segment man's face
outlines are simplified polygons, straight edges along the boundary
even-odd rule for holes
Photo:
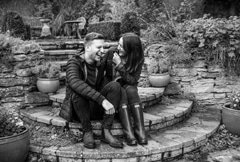
[[[89,56],[89,58],[93,61],[98,62],[100,61],[104,51],[103,47],[104,45],[104,40],[100,39],[96,39],[88,43],[88,45],[86,47],[86,51]]]

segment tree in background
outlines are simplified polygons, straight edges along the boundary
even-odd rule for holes
[[[235,16],[239,16],[240,14],[240,1],[238,0],[204,0],[204,13],[207,13],[214,17],[224,17]]]
[[[26,25],[24,23],[22,18],[18,13],[14,12],[7,12],[3,17],[2,28],[2,32],[9,32],[10,35],[14,37],[18,37],[22,39],[29,39],[29,30],[27,30]]]
[[[121,28],[120,26],[121,33],[133,32],[134,33],[140,36],[140,25],[138,19],[137,13],[133,12],[127,12],[124,16],[121,22]]]
[[[57,35],[62,31],[60,30],[65,30],[65,32],[69,32],[69,30],[67,26],[65,29],[61,29],[65,21],[71,20],[75,20],[78,18],[83,16],[88,22],[88,19],[95,15],[100,17],[104,17],[101,15],[104,15],[103,12],[106,12],[106,8],[103,8],[103,0],[51,0],[31,0],[33,4],[34,3],[35,3],[36,11],[35,16],[38,16],[52,19],[52,24],[53,34]]]

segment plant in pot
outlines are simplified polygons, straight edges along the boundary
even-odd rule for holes
[[[239,126],[240,120],[240,93],[234,92],[228,97],[228,102],[223,106],[222,111],[222,122],[225,126],[228,131],[232,133],[240,136],[240,124]]]
[[[159,60],[152,58],[148,59],[150,60],[147,69],[148,67],[148,76],[150,84],[154,87],[164,87],[168,85],[170,81],[169,66],[166,60]]]
[[[61,69],[59,64],[49,62],[45,62],[45,63],[38,65],[37,66],[33,68],[32,72],[37,75],[38,79],[37,80],[37,87],[40,92],[47,93],[53,93],[57,91],[59,87],[60,83],[59,79],[60,75]]]
[[[154,81],[156,77],[163,78],[164,78],[164,83],[160,83],[160,81],[157,81],[159,87],[165,86],[169,83],[170,79],[170,77],[169,73],[172,69],[174,65],[183,63],[184,64],[189,66],[191,63],[191,55],[177,39],[171,39],[173,40],[167,42],[161,43],[161,42],[149,45],[146,49],[145,51],[145,55],[148,55],[147,59],[149,79],[150,83],[154,86],[156,86],[152,84],[152,78],[154,78]]]
[[[23,122],[18,118],[18,116],[13,113],[8,111],[4,108],[1,108],[0,111],[0,161],[3,162],[15,162],[13,161],[21,162],[25,162],[26,159],[28,154],[30,141],[29,129],[27,127],[23,126]]]
[[[162,87],[167,86],[170,80],[169,69],[170,64],[167,58],[168,57],[165,57],[163,52],[161,48],[163,47],[163,44],[157,43],[158,44],[153,44],[147,47],[144,52],[148,57],[145,58],[147,65],[148,76],[151,86],[156,87]]]

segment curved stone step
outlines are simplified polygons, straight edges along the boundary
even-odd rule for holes
[[[162,161],[173,158],[177,156],[182,155],[198,148],[202,145],[206,143],[208,137],[212,135],[218,128],[220,124],[219,119],[220,116],[219,109],[217,113],[216,110],[206,109],[206,111],[197,113],[193,113],[191,117],[183,123],[177,125],[164,130],[150,131],[148,133],[148,145],[129,146],[124,142],[124,149],[115,149],[106,144],[103,143],[96,139],[97,149],[88,149],[84,147],[82,142],[76,143],[72,143],[68,145],[64,146],[56,146],[46,147],[39,145],[35,145],[31,142],[30,148],[30,152],[36,154],[43,159],[51,161],[57,161],[62,162],[69,161],[73,162],[86,161],[93,161],[120,162],[133,161],[139,162],[158,161]]]
[[[162,96],[165,89],[166,88],[162,88],[146,87],[138,87],[138,91],[139,95],[144,107],[148,107],[157,103],[161,100],[161,96]],[[59,106],[62,104],[65,97],[65,88],[63,88],[58,91],[58,94],[52,95],[50,96],[50,100],[54,101],[53,102],[53,104],[55,104]]]
[[[144,123],[146,130],[156,130],[170,126],[171,126],[182,121],[190,114],[193,102],[188,100],[175,100],[174,103],[167,105],[160,104],[150,108],[144,110],[144,119],[145,119]],[[36,108],[27,110],[20,110],[22,117],[23,120],[28,123],[32,123],[32,122],[41,124],[52,125],[58,127],[68,127],[72,131],[75,133],[80,133],[79,131],[81,130],[82,126],[81,124],[77,122],[73,123],[74,122],[68,122],[62,118],[58,116],[60,109],[61,108],[42,107],[38,107],[40,108]],[[121,124],[116,120],[113,125],[112,129],[112,133],[115,135],[122,135],[123,133]],[[92,121],[93,130],[96,135],[100,135],[101,133],[101,122],[99,121]]]

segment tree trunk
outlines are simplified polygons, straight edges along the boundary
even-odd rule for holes
[[[236,9],[237,5],[237,0],[231,0],[229,1],[230,5],[229,15],[231,16],[235,16],[237,14],[236,11],[237,7]]]

